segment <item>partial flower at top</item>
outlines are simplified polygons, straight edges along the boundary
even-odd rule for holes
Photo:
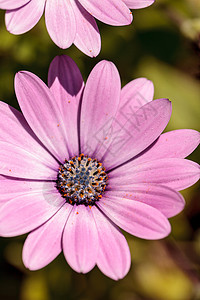
[[[96,23],[95,18],[109,25],[118,26],[127,25],[132,22],[132,14],[130,9],[137,9],[146,7],[152,4],[155,0],[0,0],[0,9],[6,9],[5,19],[7,30],[14,34],[21,34],[27,32],[35,26],[45,11],[45,19],[47,29],[51,38],[56,45],[64,49],[70,47],[73,43],[84,53],[92,57],[98,56],[101,46],[101,41],[99,31]]]
[[[116,280],[125,277],[130,267],[130,254],[128,245],[119,227],[133,235],[145,239],[160,239],[168,235],[171,229],[168,219],[181,211],[184,206],[184,199],[178,191],[189,187],[199,179],[199,164],[185,159],[199,144],[199,132],[189,129],[172,131],[162,134],[170,118],[171,112],[171,102],[166,99],[153,100],[153,83],[144,78],[134,80],[121,89],[119,73],[113,63],[103,60],[94,67],[85,85],[79,70],[73,60],[65,55],[54,59],[50,66],[47,86],[34,74],[24,71],[17,74],[15,80],[15,90],[22,113],[0,101],[0,235],[6,237],[15,236],[30,232],[25,242],[23,250],[23,259],[25,266],[31,270],[39,269],[50,263],[63,250],[66,260],[75,271],[84,273],[88,272],[96,265],[106,275]]]

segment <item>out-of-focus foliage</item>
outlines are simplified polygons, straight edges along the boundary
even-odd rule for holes
[[[47,34],[43,18],[33,30],[21,36],[14,36],[5,31],[4,18],[4,13],[0,12],[0,99],[19,109],[14,93],[13,80],[16,72],[23,69],[31,71],[46,81],[49,63],[58,54],[68,54],[75,60],[86,79],[93,66],[100,60],[108,59],[114,62],[120,71],[123,85],[136,77],[145,76],[155,83],[155,98],[168,97],[172,101],[173,109],[172,117],[167,129],[188,128],[199,129],[200,112],[199,108],[200,98],[200,0],[158,0],[155,4],[146,9],[134,11],[134,22],[128,27],[113,27],[98,23],[102,37],[102,50],[98,57],[92,59],[86,56],[73,46],[66,50],[61,50],[54,45]],[[21,251],[25,236],[10,239],[0,238],[0,300],[61,300],[65,299],[98,300],[200,300],[200,205],[198,184],[183,192],[187,204],[183,213],[171,219],[172,227],[172,233],[169,237],[161,241],[143,241],[126,234],[130,246],[132,257],[132,267],[128,275],[121,281],[115,282],[105,276],[96,268],[87,275],[78,274],[71,270],[61,255],[52,263],[42,270],[31,272],[24,268],[21,258]],[[197,150],[189,158],[199,162],[199,154]]]

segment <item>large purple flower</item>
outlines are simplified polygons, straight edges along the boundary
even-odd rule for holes
[[[96,18],[104,23],[116,26],[127,25],[132,22],[132,15],[129,9],[137,9],[146,7],[152,4],[155,0],[73,0],[0,0],[0,9],[6,9],[6,26],[9,31],[14,34],[21,34],[27,32],[35,26],[45,11],[46,27],[53,42],[61,48],[68,48],[73,43],[84,53],[92,57],[98,55],[101,45],[100,36],[96,22],[94,18]]]
[[[121,90],[120,78],[117,70],[113,63],[106,61],[99,62],[92,71],[85,86],[79,70],[73,60],[65,55],[54,59],[49,68],[48,87],[35,75],[24,71],[17,74],[15,80],[15,90],[23,114],[4,103],[0,102],[0,171],[1,175],[0,196],[0,235],[6,237],[15,236],[30,232],[25,242],[23,250],[23,260],[26,267],[32,270],[40,269],[50,263],[62,250],[69,265],[78,272],[86,273],[92,269],[96,264],[103,273],[116,280],[125,276],[130,268],[130,254],[128,244],[118,227],[138,237],[146,239],[160,239],[170,234],[170,225],[167,219],[179,213],[184,208],[184,199],[178,191],[194,184],[199,178],[199,165],[185,158],[199,145],[199,132],[192,130],[178,130],[161,134],[170,119],[171,111],[171,103],[166,99],[153,100],[153,85],[148,79],[140,78],[132,81]]]

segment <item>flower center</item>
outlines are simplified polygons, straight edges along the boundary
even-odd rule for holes
[[[106,187],[106,183],[108,179],[105,169],[100,162],[95,159],[89,158],[87,155],[81,154],[78,157],[76,156],[69,161],[65,160],[65,163],[60,166],[59,169],[56,184],[56,186],[62,197],[66,199],[67,202],[73,205],[75,204],[77,205],[81,204],[88,205],[93,205],[101,198],[104,191]]]

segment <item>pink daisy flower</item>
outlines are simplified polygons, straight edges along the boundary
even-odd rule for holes
[[[95,18],[107,24],[117,26],[127,25],[131,23],[133,18],[130,9],[137,9],[146,7],[152,4],[155,0],[103,0],[99,1],[95,0],[0,0],[0,9],[6,9],[5,22],[8,31],[14,34],[21,34],[26,32],[33,28],[38,22],[42,16],[45,9],[45,19],[48,32],[51,38],[56,45],[64,49],[70,47],[73,43],[84,53],[92,57],[97,56],[99,53],[101,46],[100,34],[96,23]]]
[[[48,87],[33,73],[22,71],[17,74],[15,80],[15,90],[22,113],[2,102],[0,104],[0,152],[1,172],[0,199],[1,204],[0,215],[0,235],[6,237],[16,236],[30,232],[25,242],[23,250],[23,259],[25,266],[31,270],[37,270],[47,265],[59,255],[62,250],[68,263],[76,272],[88,273],[96,264],[105,275],[116,280],[122,278],[127,274],[131,262],[128,244],[119,227],[133,235],[145,239],[162,239],[170,233],[169,218],[179,213],[184,208],[184,199],[178,191],[194,184],[199,178],[199,164],[185,159],[199,144],[199,133],[194,130],[178,130],[161,134],[170,119],[171,111],[171,103],[166,99],[153,100],[153,83],[144,78],[134,80],[121,89],[119,73],[112,62],[102,61],[96,65],[89,76],[85,86],[80,71],[72,59],[64,55],[54,59],[50,66],[48,80]]]

